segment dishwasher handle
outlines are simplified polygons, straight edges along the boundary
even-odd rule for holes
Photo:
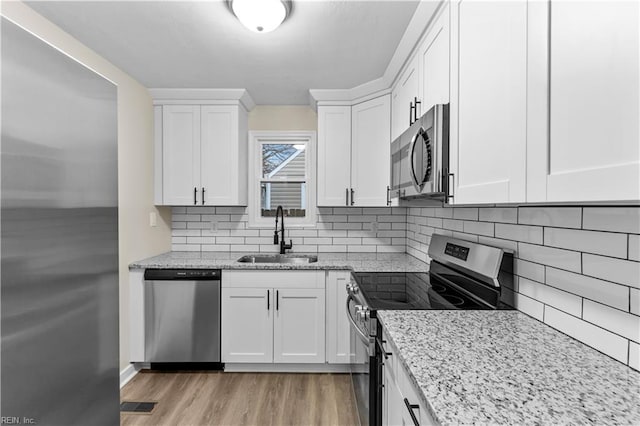
[[[178,280],[201,281],[221,281],[221,270],[205,269],[146,269],[144,275],[144,279],[148,281]]]

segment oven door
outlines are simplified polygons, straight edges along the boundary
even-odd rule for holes
[[[364,323],[357,319],[356,310],[356,303],[350,295],[347,299],[347,314],[350,324],[350,341],[351,345],[350,358],[350,370],[353,390],[361,426],[374,425],[378,425],[376,412],[378,408],[376,402],[376,387],[377,381],[376,374],[375,353],[371,353],[371,348],[375,348],[375,342],[369,335]]]

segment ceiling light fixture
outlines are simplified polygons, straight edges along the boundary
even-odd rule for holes
[[[266,33],[274,30],[289,16],[292,6],[291,0],[227,0],[228,7],[243,25],[252,31],[260,33]]]

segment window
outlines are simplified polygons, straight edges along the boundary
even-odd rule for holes
[[[278,206],[283,206],[287,227],[316,226],[315,174],[315,132],[262,131],[249,133],[249,225],[259,227],[274,226],[274,220]]]

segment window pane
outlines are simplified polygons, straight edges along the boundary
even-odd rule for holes
[[[305,144],[284,143],[262,144],[262,177],[269,179],[305,179]]]
[[[279,204],[284,208],[285,216],[298,217],[305,217],[306,213],[306,183],[293,183],[281,182],[271,183],[261,182],[261,217],[275,217],[276,211]]]

